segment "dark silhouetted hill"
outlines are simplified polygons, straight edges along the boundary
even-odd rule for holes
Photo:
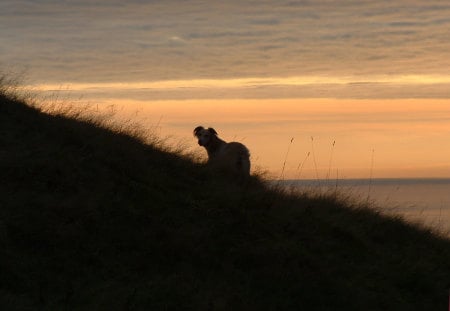
[[[162,150],[157,146],[144,144],[140,139],[100,127],[97,123],[44,114],[11,95],[1,94],[0,99],[0,305],[2,310],[406,310],[447,310],[450,281],[450,241],[428,230],[408,224],[400,219],[381,215],[372,209],[332,197],[290,195],[268,188],[258,176],[244,184],[219,176],[185,157]]]

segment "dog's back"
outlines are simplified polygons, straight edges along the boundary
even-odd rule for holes
[[[223,152],[223,156],[226,157],[231,166],[235,168],[236,173],[240,173],[246,175],[250,175],[250,161],[249,156],[250,158],[249,150],[242,144],[238,142],[231,142],[225,144]]]

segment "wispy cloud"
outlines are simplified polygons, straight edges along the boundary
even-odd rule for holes
[[[450,75],[380,75],[365,77],[343,76],[332,77],[328,76],[308,76],[269,78],[260,77],[227,79],[201,79],[179,80],[150,81],[148,82],[127,82],[105,83],[78,83],[68,84],[69,88],[75,90],[83,90],[109,88],[126,90],[127,89],[165,89],[188,88],[232,88],[247,87],[270,86],[296,86],[320,84],[373,84],[378,83],[401,84],[437,84],[441,83],[450,84]],[[35,85],[39,88],[45,90],[60,88],[60,84],[49,84],[45,85]]]
[[[391,89],[395,92],[385,93],[389,97],[404,98],[419,97],[447,97],[450,84],[450,75],[379,75],[367,77],[341,76],[332,77],[328,76],[313,76],[268,78],[262,77],[227,79],[202,79],[129,82],[83,83],[53,84],[36,84],[31,86],[35,89],[45,92],[53,92],[62,90],[99,97],[116,97],[125,94],[131,98],[154,99],[170,99],[179,98],[181,94],[187,98],[203,98],[234,97],[239,98],[250,97],[283,98],[308,97],[312,94],[306,91],[315,90],[315,98],[326,97],[361,97],[366,98],[381,97],[375,93],[381,88],[387,90]],[[320,92],[321,89],[327,89],[333,93]],[[275,95],[279,90],[283,90],[280,95]],[[429,87],[438,86],[434,91]],[[419,95],[421,87],[424,91]]]
[[[393,76],[400,79],[416,77],[440,77],[447,74],[450,65],[448,31],[450,27],[450,5],[439,0],[350,1],[297,1],[279,0],[214,2],[202,0],[181,1],[177,0],[159,1],[87,1],[65,2],[57,1],[5,0],[0,3],[0,29],[1,63],[28,68],[31,80],[41,83],[61,82],[84,83],[106,83],[167,80],[186,81],[226,80],[283,77],[282,86],[291,85],[285,77],[320,77],[322,82],[333,77],[349,77],[358,83],[368,77]],[[296,86],[306,85],[295,81]]]

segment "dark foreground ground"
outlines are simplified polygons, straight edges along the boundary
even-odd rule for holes
[[[102,128],[94,123],[43,114],[8,95],[2,94],[0,100],[0,302],[1,310],[364,310],[447,310],[450,281],[450,242],[428,230],[408,224],[400,219],[381,215],[371,208],[332,196],[290,195],[268,188],[259,176],[245,183],[216,175],[185,157],[161,150],[157,145],[145,145],[140,139]]]

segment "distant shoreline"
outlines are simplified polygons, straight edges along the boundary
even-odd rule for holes
[[[326,193],[330,191],[335,191],[349,195],[359,200],[374,202],[380,209],[390,213],[393,211],[406,217],[407,219],[424,223],[431,227],[436,228],[442,232],[449,232],[450,237],[450,178],[383,178],[361,179],[308,179],[271,181],[272,184],[308,193],[310,190],[313,193]]]

